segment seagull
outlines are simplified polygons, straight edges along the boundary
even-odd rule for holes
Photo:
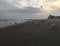
[[[41,8],[43,8],[42,5]]]

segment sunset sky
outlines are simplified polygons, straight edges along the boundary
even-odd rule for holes
[[[59,16],[60,15],[60,0],[0,0],[0,16],[4,18],[5,17],[5,18],[10,18],[10,17],[13,18],[14,17],[14,18],[19,18],[22,19],[22,18],[46,18],[50,14]],[[5,16],[6,16],[6,17]]]

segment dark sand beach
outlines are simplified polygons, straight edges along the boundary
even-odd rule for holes
[[[47,19],[45,20],[34,20],[25,22],[21,24],[22,23],[18,24],[15,25],[2,28],[0,28],[0,46],[60,46],[60,19]],[[51,24],[55,24],[55,29],[51,29],[53,28],[51,25]]]

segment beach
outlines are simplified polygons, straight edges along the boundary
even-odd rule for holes
[[[25,21],[27,22],[17,24],[12,26],[8,26],[3,28],[0,28],[0,45],[2,46],[6,46],[4,45],[9,46],[60,46],[60,19],[42,19],[44,20],[39,20]],[[51,24],[55,24],[55,28],[57,29],[54,29],[51,25]],[[50,23],[50,24],[49,25],[49,23]],[[52,30],[52,28],[53,28],[53,29]]]

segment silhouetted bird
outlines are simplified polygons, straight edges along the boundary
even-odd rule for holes
[[[17,24],[17,22],[14,23]]]
[[[41,8],[43,8],[42,5]]]

